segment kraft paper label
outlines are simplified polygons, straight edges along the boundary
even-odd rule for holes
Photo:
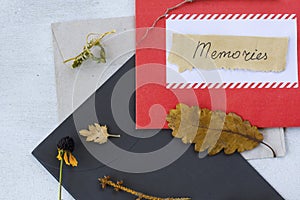
[[[171,51],[168,57],[168,62],[177,65],[179,72],[196,68],[209,70],[216,69],[245,70],[268,72],[280,72],[285,70],[286,66],[286,60],[288,49],[289,37],[263,37],[241,36],[202,35],[180,34],[173,34]]]

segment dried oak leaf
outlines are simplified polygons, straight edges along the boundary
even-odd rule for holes
[[[247,121],[243,121],[241,117],[233,113],[227,114],[221,111],[213,111],[206,109],[202,109],[196,106],[190,107],[184,104],[177,104],[176,109],[172,109],[167,116],[168,126],[173,130],[172,135],[177,138],[179,138],[185,143],[195,143],[195,151],[200,152],[207,151],[209,155],[215,155],[224,149],[225,154],[231,154],[236,151],[241,152],[252,149],[259,145],[263,140],[263,135],[258,131],[257,127],[253,126]]]
[[[90,142],[92,141],[101,144],[106,143],[108,139],[108,137],[120,137],[120,135],[112,135],[107,132],[107,126],[101,126],[97,123],[94,123],[94,125],[89,125],[87,130],[84,129],[79,131],[80,135],[87,137],[86,140],[86,141]]]

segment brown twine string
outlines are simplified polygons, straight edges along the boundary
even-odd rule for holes
[[[139,40],[138,45],[146,38],[151,30],[154,29],[157,24],[160,20],[164,18],[168,15],[170,11],[174,10],[182,6],[187,3],[191,3],[195,0],[185,0],[180,3],[172,7],[166,9],[166,11],[154,21],[151,27],[148,27],[143,37]]]

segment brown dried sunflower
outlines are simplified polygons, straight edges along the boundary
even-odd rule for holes
[[[73,156],[72,152],[74,151],[75,144],[73,139],[70,137],[68,136],[63,138],[58,142],[57,146],[58,154],[56,158],[60,161],[59,180],[59,190],[58,199],[61,200],[62,182],[62,176],[63,166],[63,162],[65,162],[65,164],[69,166],[75,167],[79,164],[78,163],[77,159]]]
[[[60,161],[64,160],[64,161],[66,165],[70,165],[74,167],[75,167],[79,164],[78,163],[76,159],[72,154],[75,145],[74,144],[74,140],[70,137],[68,136],[63,138],[57,143],[58,154],[56,158]]]

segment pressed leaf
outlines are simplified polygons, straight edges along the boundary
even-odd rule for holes
[[[227,114],[221,111],[213,111],[206,109],[202,109],[196,106],[190,107],[184,104],[178,104],[175,109],[170,110],[167,116],[168,126],[173,130],[172,135],[177,138],[180,138],[184,143],[188,144],[195,143],[195,151],[200,152],[207,151],[209,155],[215,155],[224,149],[225,154],[231,154],[236,151],[241,152],[255,148],[261,143],[262,143],[271,148],[275,158],[276,156],[272,148],[263,142],[263,136],[259,131],[257,127],[253,126],[247,121],[243,121],[241,117],[233,113]]]
[[[87,130],[85,129],[79,131],[80,135],[86,137],[86,141],[91,142],[93,141],[94,142],[101,144],[106,143],[108,139],[108,137],[120,137],[120,135],[115,135],[109,134],[107,130],[107,126],[101,126],[97,123],[92,124],[94,125],[89,125]]]

